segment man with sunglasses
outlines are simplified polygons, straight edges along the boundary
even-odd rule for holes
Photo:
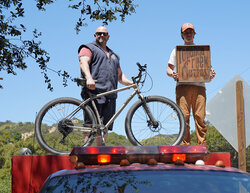
[[[101,26],[96,29],[94,36],[96,41],[85,45],[81,45],[78,50],[78,54],[82,76],[86,78],[86,86],[93,94],[97,94],[116,89],[118,81],[124,85],[129,85],[133,84],[122,72],[119,61],[119,56],[112,50],[106,45],[108,41],[110,36],[106,27]],[[96,103],[98,111],[100,115],[103,120],[104,125],[108,122],[115,112],[117,94],[116,93],[96,99]],[[86,96],[83,87],[81,95],[85,100],[87,96]],[[100,139],[97,140],[97,145],[101,145]],[[107,129],[112,130],[113,124]]]
[[[189,120],[192,106],[192,110],[195,123],[197,140],[198,144],[202,145],[202,144],[206,145],[206,136],[207,128],[204,121],[206,112],[205,113],[206,99],[206,92],[205,83],[199,82],[178,82],[178,74],[174,70],[176,66],[176,49],[174,49],[171,54],[169,60],[167,70],[167,75],[173,78],[177,82],[176,89],[176,102],[181,108],[186,120],[186,132],[183,140],[181,145],[190,145],[190,129]],[[191,23],[184,23],[181,28],[181,36],[184,41],[184,45],[194,45],[194,37],[196,33],[194,27]],[[211,67],[210,74],[210,79],[214,78],[215,74],[214,70]]]

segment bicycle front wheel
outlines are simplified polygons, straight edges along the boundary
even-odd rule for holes
[[[129,110],[126,117],[125,124],[125,128],[127,136],[132,144],[137,146],[148,145],[177,145],[181,143],[185,134],[186,125],[184,116],[181,110],[178,105],[169,99],[161,96],[149,96],[145,98],[146,104],[146,108],[141,100],[138,100]],[[157,124],[153,124],[148,115],[145,109],[148,107],[154,118],[157,122]]]
[[[93,124],[97,124],[96,118],[93,112],[89,106],[80,106],[81,102],[80,100],[73,98],[66,97],[62,97],[51,101],[44,106],[37,115],[35,123],[35,131],[36,137],[40,145],[47,151],[53,154],[69,154],[73,147],[78,146],[86,146],[89,141],[88,138]],[[83,119],[88,115],[88,119]],[[87,122],[84,120],[88,120]]]

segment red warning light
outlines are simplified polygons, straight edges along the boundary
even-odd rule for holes
[[[99,149],[96,147],[87,147],[87,152],[90,154],[98,154],[99,153]]]
[[[112,153],[116,154],[117,153],[117,149],[115,148],[113,148],[112,151]]]
[[[169,150],[168,152],[169,148],[164,146],[161,146],[159,149],[160,153],[161,153],[165,154],[169,152]]]
[[[186,163],[194,163],[198,160],[205,160],[209,157],[209,153],[206,146],[197,145],[195,146],[117,146],[87,147],[75,147],[71,152],[70,156],[77,156],[78,160],[74,157],[71,158],[75,164],[77,162],[82,162],[86,165],[105,164],[120,164],[121,160],[128,160],[129,164],[136,163],[146,164],[151,159],[155,159],[156,162],[169,163],[176,162],[176,160],[181,160]]]
[[[114,154],[118,154],[125,153],[125,147],[112,147],[111,149],[111,153]]]

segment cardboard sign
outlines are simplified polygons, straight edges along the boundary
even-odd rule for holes
[[[208,45],[185,45],[183,46],[176,46],[176,55],[177,71],[179,79],[179,82],[209,82],[210,80],[210,71],[211,67],[210,56],[210,46]]]

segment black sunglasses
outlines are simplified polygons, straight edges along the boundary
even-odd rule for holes
[[[104,36],[108,36],[108,33],[106,32],[96,32],[95,34],[99,36],[103,35]]]

